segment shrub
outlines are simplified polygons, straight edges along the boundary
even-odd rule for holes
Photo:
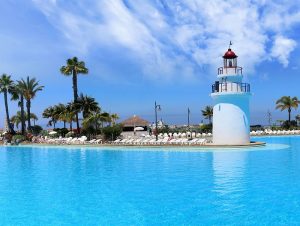
[[[158,128],[158,133],[170,133],[171,131],[168,125],[164,125],[162,128]]]
[[[70,131],[68,129],[64,128],[55,128],[57,129],[52,130],[58,133],[55,135],[60,136],[66,137],[64,136]]]
[[[263,130],[263,129],[262,125],[251,125],[250,127],[250,131],[254,131]]]
[[[122,127],[119,125],[114,125],[116,126],[112,126],[103,128],[102,133],[103,131],[104,137],[107,140],[114,140],[121,135],[122,131]]]
[[[33,126],[32,125],[29,129],[30,132],[35,136],[41,135],[40,134],[43,130],[43,128],[41,126],[37,125]]]
[[[204,124],[200,126],[200,130],[203,132],[207,133],[211,133],[212,131],[212,124]]]
[[[74,136],[74,132],[71,131],[69,132],[65,135],[66,138],[73,137]]]
[[[294,128],[292,127],[297,127],[297,121],[295,120],[291,120],[290,124],[288,120],[287,120],[285,121],[284,121],[282,125],[281,124],[282,128],[287,129]]]
[[[4,140],[8,141],[9,143],[12,139],[13,135],[9,133],[6,133],[4,136]]]
[[[93,126],[90,126],[82,128],[81,133],[83,135],[90,136],[92,134],[96,134],[97,131],[96,130]]]
[[[26,137],[22,135],[18,134],[13,136],[11,141],[13,142],[11,143],[16,143],[17,144],[22,142],[26,140]]]
[[[49,131],[45,130],[42,130],[40,133],[41,136],[48,136],[49,135]]]

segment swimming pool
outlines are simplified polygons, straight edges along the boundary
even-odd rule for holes
[[[228,149],[224,150],[206,149],[205,150],[174,148],[164,151],[160,149],[122,149],[102,148],[98,149],[90,148],[36,147],[0,147],[0,219],[1,225],[197,225],[201,224],[210,225],[227,225],[246,224],[250,225],[283,224],[300,224],[300,136],[287,136],[285,137],[258,137],[253,139],[269,143],[266,147],[243,149]]]

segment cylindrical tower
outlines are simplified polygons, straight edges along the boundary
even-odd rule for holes
[[[224,64],[223,67],[218,68],[218,79],[212,86],[212,92],[211,96],[214,102],[213,113],[213,143],[217,145],[242,145],[250,143],[250,123],[249,100],[251,95],[250,90],[250,84],[243,83],[242,67],[237,66],[237,55],[229,48],[223,57]]]

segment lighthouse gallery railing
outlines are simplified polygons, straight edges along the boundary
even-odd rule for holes
[[[216,83],[212,85],[212,93],[227,92],[250,92],[250,84],[246,83],[242,83],[230,82],[232,83],[227,82],[223,83],[215,82]]]

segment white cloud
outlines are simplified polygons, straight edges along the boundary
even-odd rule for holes
[[[159,78],[185,77],[190,78],[199,76],[203,72],[201,68],[208,66],[213,72],[222,62],[220,57],[225,51],[230,39],[234,44],[233,49],[238,54],[240,65],[246,67],[246,72],[254,72],[256,65],[271,57],[276,59],[286,67],[288,63],[288,59],[292,50],[296,47],[295,41],[290,37],[284,37],[280,35],[300,22],[299,0],[292,2],[274,3],[268,0],[256,1],[232,0],[233,1],[213,0],[209,1],[203,0],[161,1],[131,0],[124,2],[120,0],[105,1],[79,0],[70,7],[65,5],[60,0],[33,0],[36,6],[46,15],[50,22],[66,36],[74,49],[86,53],[95,48],[104,49],[119,49],[124,56],[130,58],[140,66],[143,74],[150,77]],[[274,45],[269,48],[269,43],[275,33]],[[281,48],[286,48],[284,53],[280,52]],[[83,3],[90,7],[82,7]]]
[[[294,40],[279,35],[275,37],[273,46],[271,52],[271,56],[278,59],[279,62],[285,67],[287,67],[289,63],[289,57],[290,53],[294,50],[297,44]]]

